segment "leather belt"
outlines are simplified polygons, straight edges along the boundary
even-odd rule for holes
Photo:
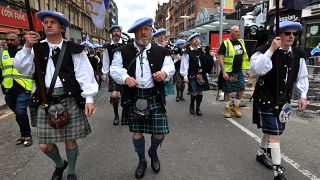
[[[59,103],[63,100],[68,98],[71,97],[69,94],[64,94],[62,95],[55,95],[48,98],[49,102],[49,103],[54,104]]]

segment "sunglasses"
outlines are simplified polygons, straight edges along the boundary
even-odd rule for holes
[[[285,32],[283,33],[287,36],[290,36],[292,33],[293,36],[297,36],[298,33],[296,32]]]

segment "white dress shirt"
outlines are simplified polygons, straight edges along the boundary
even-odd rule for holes
[[[103,65],[102,70],[103,76],[107,77],[109,73],[110,66],[110,62],[108,50],[109,49],[105,48],[103,54],[103,63],[102,61]],[[117,44],[117,42],[116,44],[113,40],[110,44],[110,45]],[[118,43],[121,44],[122,44],[122,40],[121,37]]]
[[[268,73],[272,68],[272,62],[271,58],[273,54],[271,51],[267,50],[264,54],[260,52],[257,52],[251,57],[250,62],[250,70],[254,73],[260,76],[262,76]],[[304,58],[300,58],[300,66],[297,78],[297,86],[298,88],[301,92],[301,98],[306,98],[309,86],[308,75],[307,67],[306,66],[305,60]],[[292,49],[290,46],[289,51],[292,51]]]
[[[145,49],[137,58],[135,64],[136,62],[136,72],[135,70],[136,79],[138,83],[137,87],[142,89],[155,87],[154,86],[153,78],[152,76],[150,67],[146,52],[151,48],[151,44],[149,43],[145,48]],[[110,68],[110,74],[113,79],[119,84],[125,84],[125,81],[129,76],[127,72],[127,69],[123,68],[123,63],[122,56],[120,51],[116,51]],[[175,69],[174,64],[171,57],[169,56],[165,56],[164,62],[161,71],[164,71],[167,75],[167,76],[164,81],[168,81],[173,75],[175,73]],[[136,43],[137,42],[134,42],[134,46],[138,49]]]
[[[74,65],[75,76],[80,85],[82,91],[81,95],[86,99],[86,103],[93,103],[93,97],[97,94],[98,90],[98,85],[95,79],[93,70],[91,65],[84,51],[78,54],[72,54],[72,58]],[[21,50],[17,52],[16,56],[13,59],[14,63],[14,67],[21,73],[30,75],[34,74],[35,70],[35,66],[33,62],[34,56],[34,52],[32,48],[27,48],[24,46]],[[49,43],[46,39],[40,42],[48,42],[49,48],[49,52],[48,63],[46,69],[45,80],[45,84],[46,88],[49,88],[54,73],[55,67],[51,58],[52,50],[58,47],[61,49],[63,41],[63,38],[60,44],[55,44]],[[61,80],[60,80],[59,75],[55,84],[55,88],[63,87]]]

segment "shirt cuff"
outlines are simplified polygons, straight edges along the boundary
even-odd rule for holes
[[[122,84],[126,84],[125,81],[128,77],[131,77],[127,74],[124,74],[122,77]]]
[[[86,103],[94,103],[94,100],[92,96],[87,96],[86,99]]]
[[[301,92],[301,98],[303,98],[307,99],[307,93],[303,92]]]

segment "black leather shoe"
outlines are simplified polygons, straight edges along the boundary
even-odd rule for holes
[[[139,161],[138,167],[137,168],[135,172],[135,178],[138,179],[142,179],[144,177],[147,166],[147,162],[145,161]]]
[[[195,112],[194,108],[190,106],[190,112],[193,116],[195,113]]]
[[[115,115],[115,116],[114,120],[113,125],[117,126],[119,123],[119,115]]]
[[[198,116],[202,116],[202,113],[200,109],[198,108],[196,109],[196,113]]]
[[[67,180],[77,180],[77,176],[74,174],[70,174],[67,176]]]
[[[180,96],[180,100],[183,101],[185,101],[185,98],[182,96]]]
[[[157,155],[157,152],[153,152],[153,154],[149,148],[148,153],[148,154],[151,159],[151,167],[154,172],[157,173],[160,171],[160,162]]]
[[[272,162],[268,159],[267,158],[263,153],[262,155],[258,155],[256,156],[256,160],[263,165],[268,169],[273,170],[273,166]]]
[[[284,175],[283,173],[279,173],[275,178],[274,176],[274,180],[287,180],[287,179]]]
[[[176,97],[176,102],[180,102],[180,98],[178,97]]]
[[[51,180],[61,180],[63,175],[64,170],[67,168],[68,164],[69,163],[65,160],[64,159],[64,163],[63,167],[59,168],[56,167],[56,168],[52,176]]]

